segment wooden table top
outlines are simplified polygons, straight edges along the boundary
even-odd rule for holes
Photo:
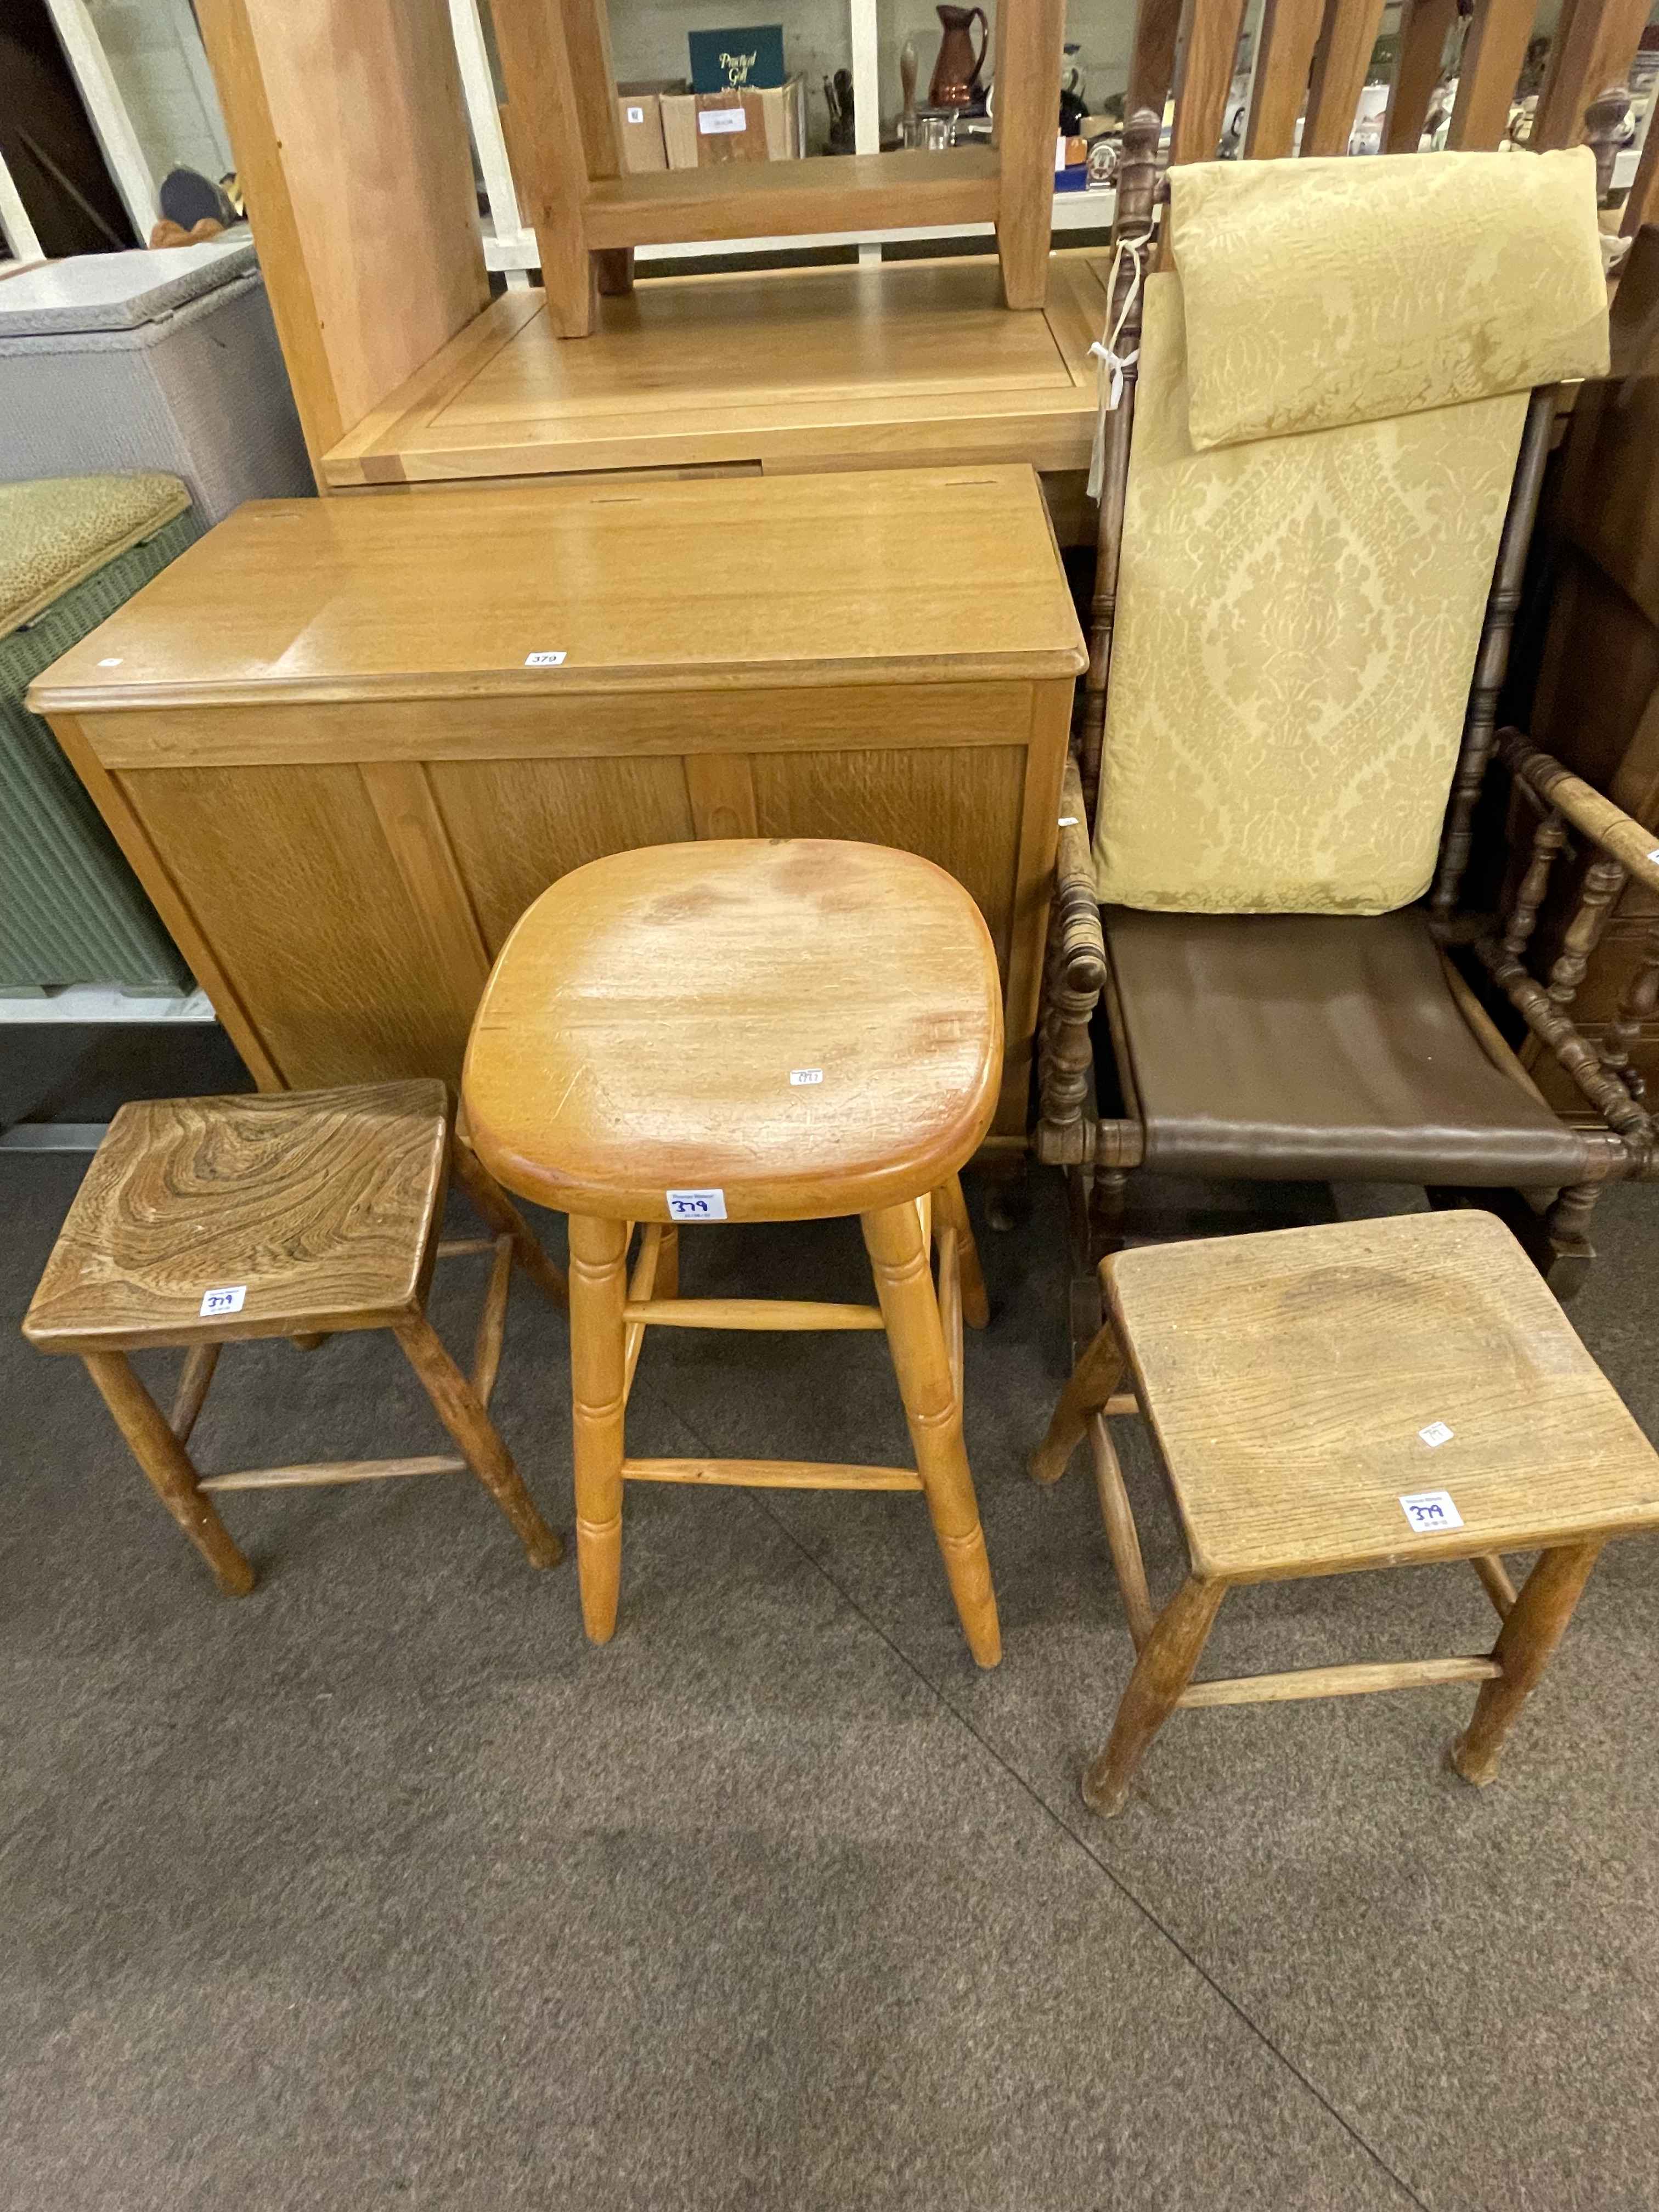
[[[251,501],[235,512],[37,679],[29,696],[38,712],[103,713],[122,707],[604,691],[1070,678],[1085,666],[1085,651],[1036,480],[1029,466],[963,466],[918,471],[465,488],[407,500]]]
[[[1179,1505],[1195,1571],[1225,1580],[1255,1581],[1536,1547],[1659,1525],[1659,1457],[1592,1358],[1516,1240],[1493,1215],[1471,1211],[1393,1217],[1133,1249],[1113,1257],[1106,1270],[1113,1313]],[[1441,1492],[1462,1522],[1444,1512],[1406,1504]]]
[[[334,486],[416,483],[471,477],[686,465],[745,465],[774,470],[926,465],[945,459],[1025,460],[1047,471],[1087,468],[1097,400],[1090,345],[1104,326],[1108,257],[1079,250],[1051,257],[1048,304],[1042,312],[1012,313],[1003,307],[996,260],[988,258],[640,280],[629,295],[604,299],[595,335],[562,343],[550,331],[539,289],[505,294],[324,457],[324,476]]]

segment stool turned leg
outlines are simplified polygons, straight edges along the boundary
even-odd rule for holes
[[[1101,1328],[1082,1356],[1058,1402],[1045,1439],[1032,1455],[1029,1468],[1033,1480],[1046,1486],[1059,1480],[1093,1415],[1110,1400],[1122,1377],[1125,1364],[1109,1321]]]
[[[1194,1672],[1226,1586],[1191,1577],[1158,1617],[1143,1648],[1120,1703],[1108,1746],[1086,1771],[1082,1788],[1085,1801],[1097,1814],[1111,1818],[1121,1810],[1146,1749],[1171,1712]]]
[[[672,1224],[663,1225],[658,1256],[653,1296],[659,1299],[677,1298],[679,1294],[679,1243],[678,1228]]]
[[[936,1296],[915,1206],[907,1203],[863,1215],[862,1226],[919,1471],[948,1579],[970,1653],[981,1667],[995,1666],[1002,1656],[996,1604]]]
[[[625,1322],[627,1224],[621,1221],[573,1214],[569,1219],[571,1345],[574,1481],[579,1579],[585,1629],[592,1642],[607,1643],[615,1630],[618,1601],[622,1536],[623,1431],[626,1389]]]
[[[563,1547],[532,1499],[500,1435],[465,1375],[454,1362],[430,1323],[422,1316],[396,1327],[395,1334],[439,1417],[471,1468],[518,1535],[533,1567],[543,1568],[557,1563]]]
[[[253,1587],[254,1571],[229,1536],[210,1500],[199,1491],[196,1470],[185,1449],[122,1352],[88,1352],[82,1355],[88,1370],[141,1467],[173,1517],[208,1563],[222,1589],[232,1595],[245,1595]]]
[[[969,1325],[981,1330],[989,1325],[989,1306],[981,1265],[959,1176],[954,1175],[934,1194],[935,1214],[957,1232],[957,1261],[960,1275],[963,1317]]]
[[[1527,1578],[1504,1620],[1492,1653],[1504,1672],[1483,1685],[1469,1727],[1453,1749],[1451,1762],[1455,1771],[1468,1783],[1483,1788],[1495,1778],[1504,1744],[1521,1710],[1560,1641],[1602,1547],[1599,1540],[1544,1551]]]

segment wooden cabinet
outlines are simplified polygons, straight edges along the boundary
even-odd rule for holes
[[[455,1080],[477,994],[517,915],[550,881],[602,854],[692,837],[825,836],[894,845],[935,860],[973,893],[995,939],[1005,988],[1009,1053],[998,1129],[1023,1129],[1070,703],[1085,649],[1034,472],[1017,467],[434,491],[417,500],[264,502],[242,507],[36,682],[33,692],[161,911],[258,1080],[270,1089],[428,1073]]]

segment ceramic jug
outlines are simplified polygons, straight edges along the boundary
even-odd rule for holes
[[[966,109],[975,104],[988,41],[988,22],[982,8],[939,4],[936,9],[945,30],[929,87],[929,104],[934,107]],[[981,42],[976,54],[972,45],[970,26],[976,17],[981,27]]]

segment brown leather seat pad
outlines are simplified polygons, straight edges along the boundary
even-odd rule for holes
[[[1154,1170],[1266,1180],[1327,1178],[1542,1188],[1581,1177],[1587,1153],[1583,1139],[1489,1060],[1453,1000],[1422,909],[1409,908],[1377,917],[1178,915],[1107,908],[1103,917],[1146,1138],[1145,1164]]]

